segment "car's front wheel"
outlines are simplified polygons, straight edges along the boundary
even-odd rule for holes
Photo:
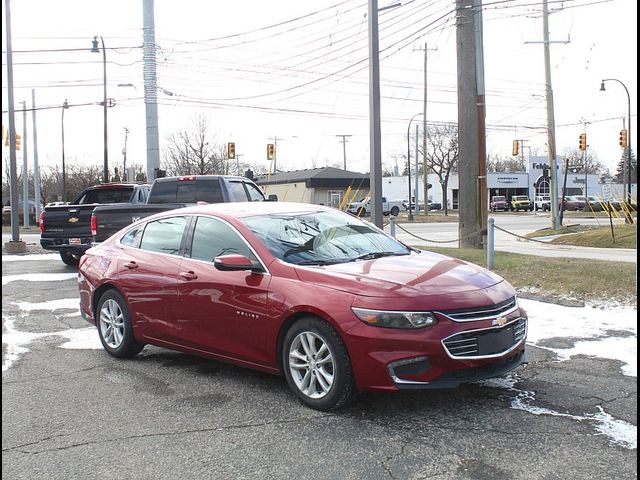
[[[97,314],[97,324],[99,336],[104,349],[111,355],[115,357],[122,358],[130,357],[136,355],[144,348],[144,344],[139,343],[135,340],[131,323],[130,316],[126,302],[122,295],[117,291],[112,289],[104,293],[101,297],[98,303]]]
[[[351,401],[355,395],[355,385],[348,353],[339,335],[330,325],[323,321],[315,318],[301,318],[290,328],[285,337],[282,352],[282,363],[285,376],[290,387],[304,404],[312,408],[323,411],[333,410],[342,407]]]

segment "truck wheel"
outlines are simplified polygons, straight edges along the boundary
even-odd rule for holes
[[[390,214],[394,216],[397,216],[399,213],[399,208],[396,206],[395,206],[390,210]]]
[[[77,258],[72,254],[69,252],[62,250],[60,253],[61,260],[67,265],[72,266],[78,266],[79,262],[79,258]]]

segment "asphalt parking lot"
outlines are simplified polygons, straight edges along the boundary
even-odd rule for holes
[[[110,357],[101,349],[96,331],[78,316],[75,272],[55,257],[43,256],[37,260],[3,261],[2,479],[236,478],[407,479],[435,478],[474,479],[637,478],[637,449],[627,432],[637,432],[637,377],[622,374],[620,361],[577,355],[561,362],[552,349],[569,347],[577,340],[567,335],[528,346],[530,364],[504,379],[468,385],[452,391],[411,392],[398,394],[363,394],[354,405],[334,413],[321,413],[304,407],[288,389],[283,378],[148,346],[135,360],[122,361]],[[628,332],[609,331],[606,335],[624,337]],[[626,444],[615,429],[627,430]]]

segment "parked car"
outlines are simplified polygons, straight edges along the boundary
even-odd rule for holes
[[[562,202],[563,209],[566,211],[579,211],[584,210],[586,204],[584,200],[581,200],[575,196],[565,196]],[[560,201],[559,204],[560,206]]]
[[[510,208],[511,211],[521,211],[519,210],[528,211],[533,211],[533,205],[530,200],[528,196],[521,196],[517,195],[511,197]]]
[[[519,307],[514,288],[492,272],[460,260],[407,247],[369,223],[338,210],[316,205],[269,202],[200,205],[150,216],[126,228],[84,254],[79,267],[80,310],[84,318],[96,325],[103,348],[114,357],[132,357],[151,344],[285,376],[288,385],[306,406],[328,411],[349,403],[357,390],[387,391],[452,388],[466,382],[503,374],[524,363],[528,315]]]
[[[493,212],[500,210],[501,211],[509,211],[509,205],[505,196],[492,196],[490,203],[490,210]]]
[[[9,200],[7,203],[3,205],[2,210],[2,221],[3,225],[11,225],[11,205]],[[36,202],[33,200],[28,200],[29,220],[35,224],[37,220],[36,217]],[[19,199],[17,204],[18,208],[18,217],[20,222],[22,222],[24,215],[23,204],[23,200]]]
[[[542,195],[538,196],[535,196],[534,201],[534,209],[537,211],[541,210],[544,211],[550,211],[551,207],[550,195]]]
[[[358,201],[352,202],[347,206],[347,212],[357,216],[362,217],[371,213],[371,203],[370,198],[363,198]],[[382,212],[384,216],[390,215],[397,216],[399,213],[401,208],[404,208],[404,200],[389,200],[385,197],[382,197]]]
[[[433,200],[429,199],[427,203],[429,211],[436,210],[441,210],[443,205],[439,202],[434,202]],[[409,203],[407,200],[403,200],[402,204],[406,212],[409,207]],[[424,211],[424,203],[419,201],[418,206],[418,211]],[[412,208],[415,212],[416,205],[412,201]]]

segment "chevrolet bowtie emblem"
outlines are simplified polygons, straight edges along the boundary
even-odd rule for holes
[[[506,324],[507,322],[507,318],[503,316],[497,318],[493,321],[493,325],[502,326]]]
[[[75,223],[79,221],[79,218],[77,217],[72,217],[67,220],[71,223]]]

